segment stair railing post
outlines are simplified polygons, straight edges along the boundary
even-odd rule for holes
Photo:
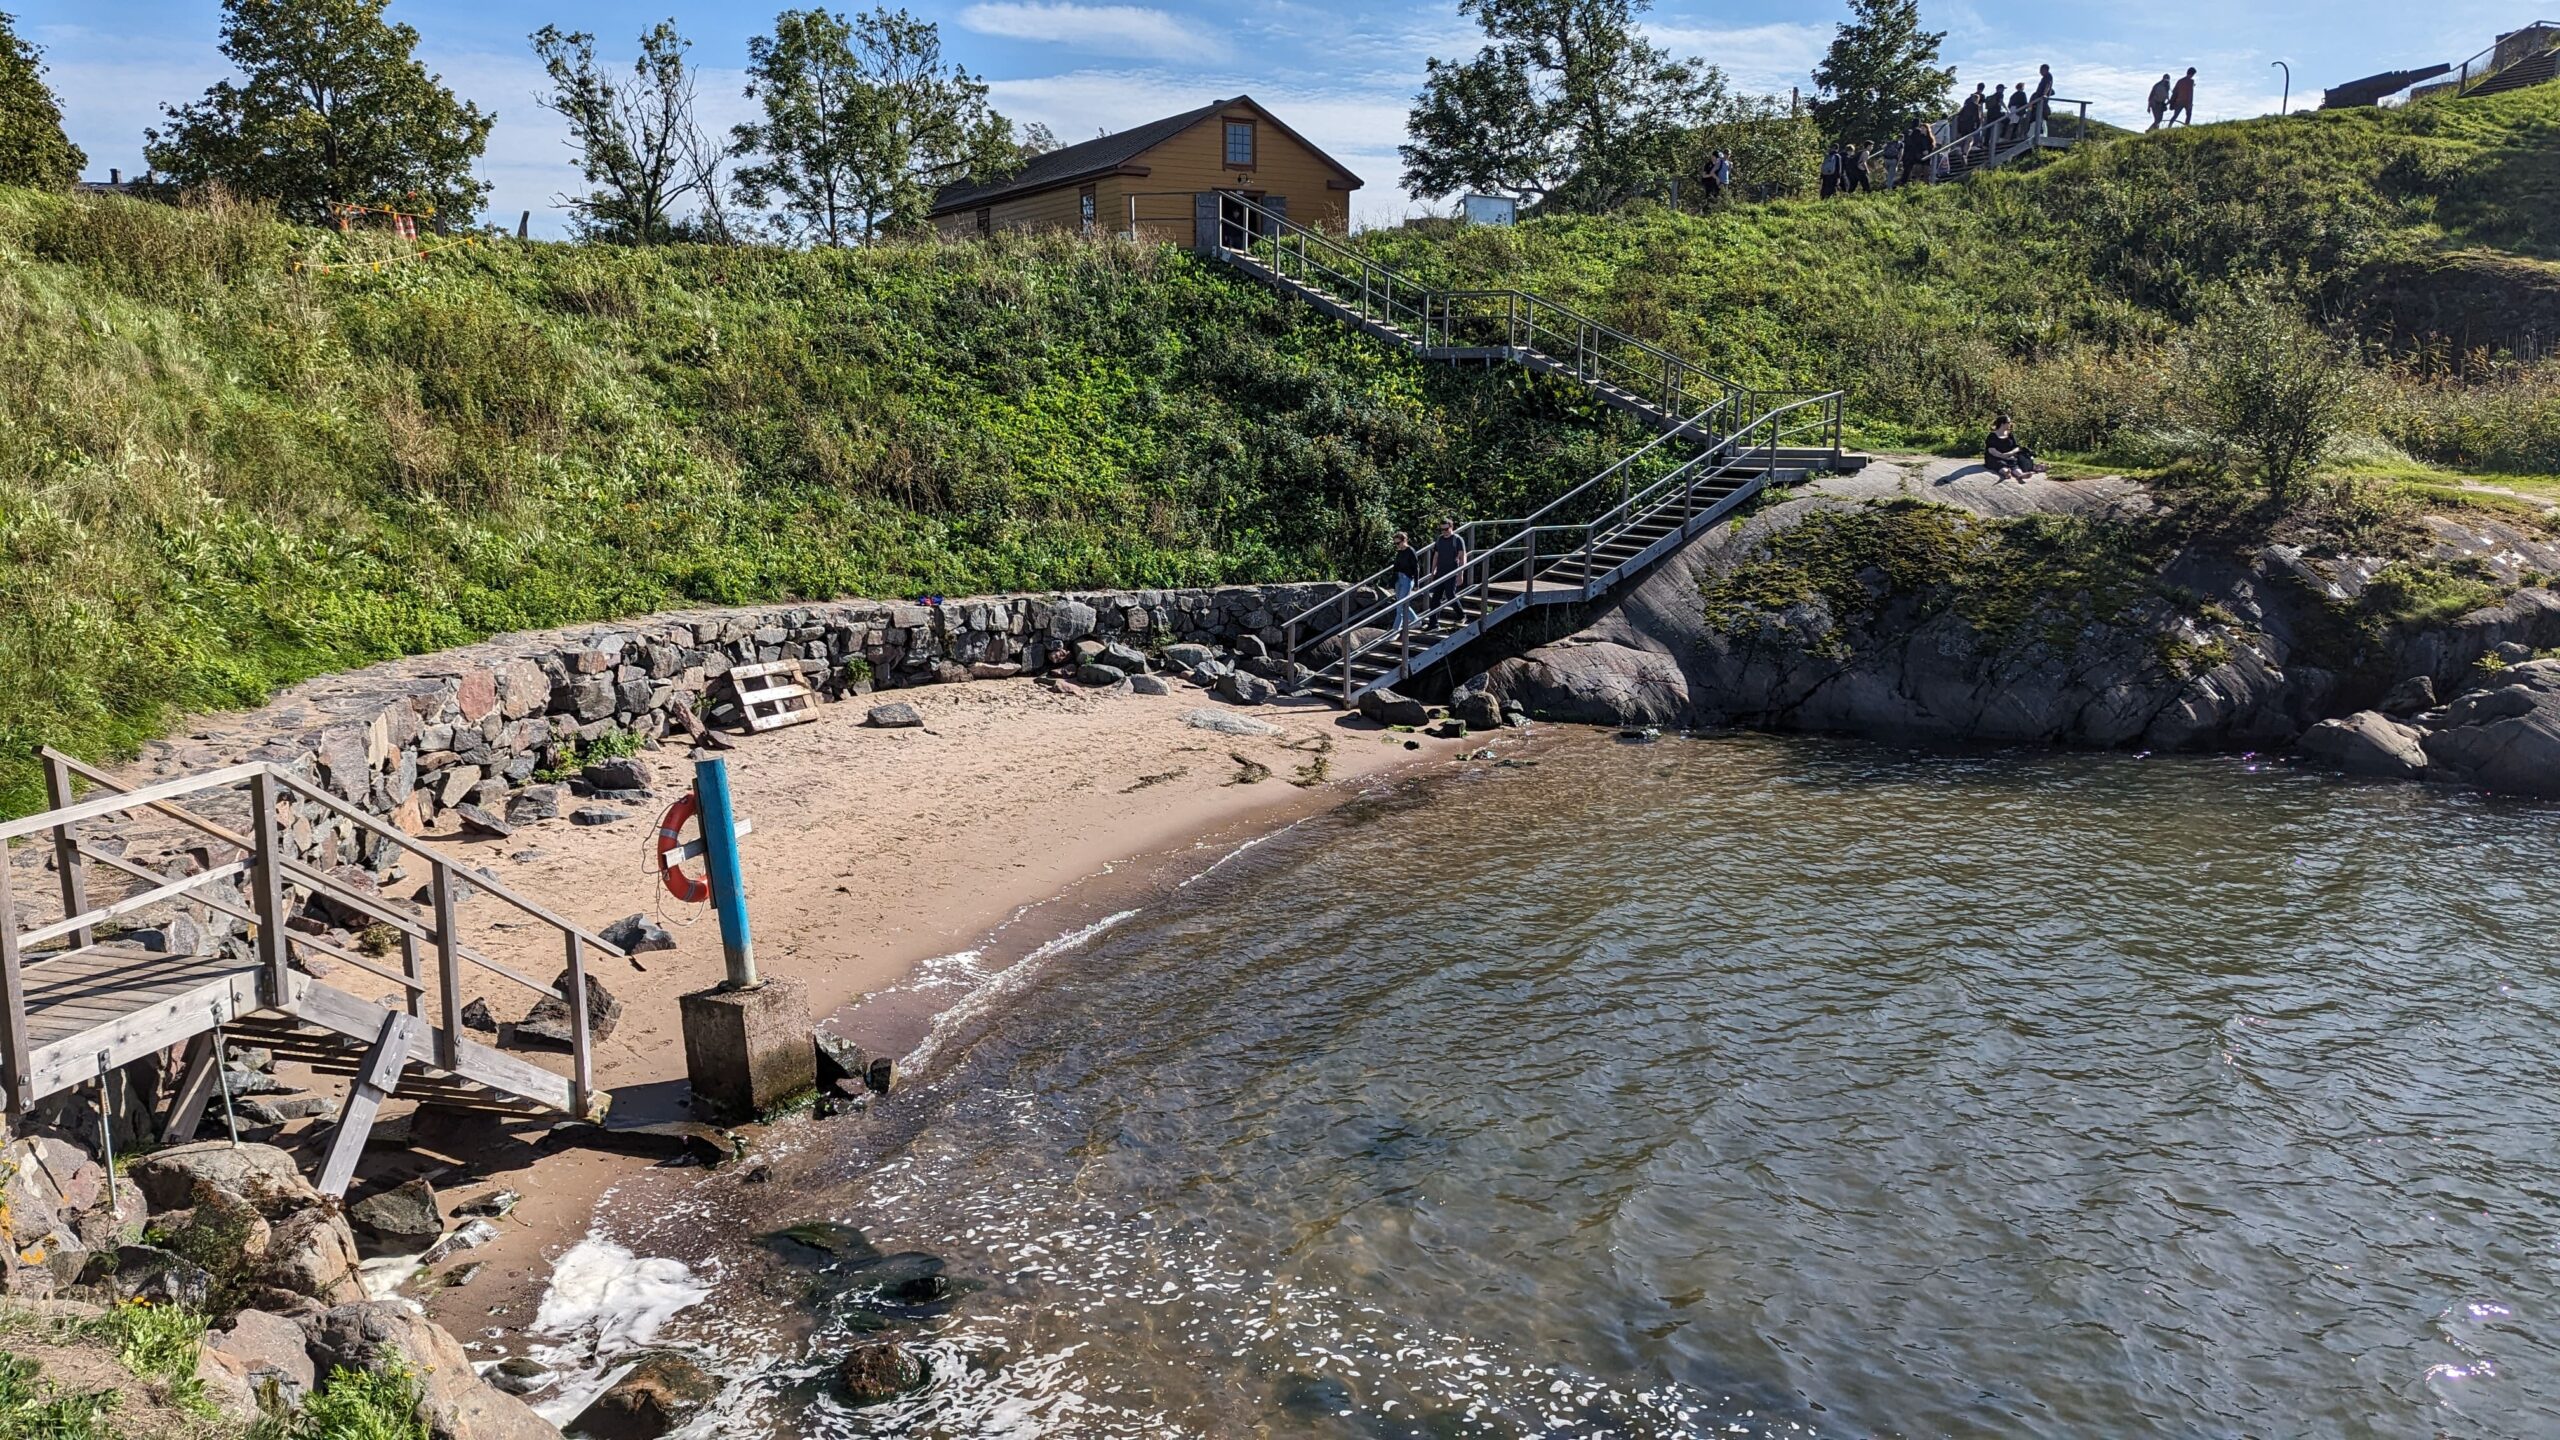
[[[404,928],[401,933],[403,971],[407,981],[405,1011],[413,1018],[424,1018],[425,992],[422,961],[418,938],[415,933]]]
[[[582,940],[575,929],[563,929],[573,1040],[572,1102],[577,1115],[582,1120],[589,1115],[593,1081],[589,1004]]]
[[[459,944],[456,902],[450,864],[438,859],[431,868],[430,879],[438,964],[439,999],[441,1025],[435,1030],[435,1051],[439,1067],[450,1071],[458,1068],[460,1016],[462,1006]]]
[[[1533,605],[1537,575],[1536,558],[1537,526],[1531,525],[1525,528],[1526,551],[1524,565],[1524,606]]]
[[[6,862],[5,846],[0,846],[0,1010],[0,1025],[5,1025],[5,1045],[7,1110],[14,1116],[33,1103],[28,1022],[18,940],[18,928],[10,883],[10,867]]]
[[[73,826],[66,821],[53,827],[53,848],[65,918],[87,913],[85,857],[81,853]],[[45,776],[49,808],[61,810],[74,803],[72,772],[59,756],[46,755]],[[85,948],[95,943],[95,927],[82,926],[69,937],[72,948]]]
[[[261,769],[251,777],[252,827],[255,865],[251,876],[254,885],[253,908],[258,926],[257,947],[269,1004],[282,1004],[291,999],[284,891],[284,844],[278,821],[279,788],[273,769]]]

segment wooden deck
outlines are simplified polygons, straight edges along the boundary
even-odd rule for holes
[[[221,956],[173,956],[115,943],[24,957],[31,1085],[41,1095],[98,1077],[104,1071],[183,1042],[260,1007],[256,962]]]

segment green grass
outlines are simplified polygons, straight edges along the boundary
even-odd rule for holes
[[[65,1395],[43,1380],[34,1360],[0,1351],[0,1440],[108,1440],[117,1433],[107,1420],[119,1397],[113,1390]]]
[[[187,213],[121,199],[0,191],[0,814],[36,804],[36,746],[112,758],[189,712],[252,704],[294,679],[500,633],[682,606],[818,597],[1287,580],[1367,570],[1393,531],[1446,515],[1519,513],[1623,453],[1631,429],[1517,373],[1429,368],[1176,252],[1050,236],[833,253],[495,243],[404,263],[381,240],[292,229],[237,207]],[[2226,279],[2282,276],[2319,315],[2392,344],[2448,294],[2485,295],[2488,316],[2560,313],[2560,86],[2480,102],[2299,116],[2129,139],[1962,186],[1718,209],[1542,219],[1507,231],[1383,232],[1362,243],[1431,280],[1535,287],[1757,386],[1844,386],[1862,444],[1967,450],[2003,405],[2055,459],[2168,472],[2189,460],[2167,410],[2183,326]],[[2560,367],[2408,346],[2376,355],[2361,411],[2367,451],[2460,471],[2560,474]],[[298,263],[386,259],[320,274]]]
[[[427,1440],[430,1430],[419,1410],[420,1391],[416,1380],[397,1366],[376,1372],[335,1370],[322,1390],[307,1398],[300,1412],[287,1424],[271,1425],[254,1432],[253,1440]]]

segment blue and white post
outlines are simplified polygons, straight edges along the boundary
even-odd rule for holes
[[[718,917],[727,972],[726,989],[739,990],[755,989],[761,982],[756,967],[728,775],[723,757],[697,758],[695,787],[699,822],[712,901]]]
[[[718,915],[726,968],[726,979],[712,988],[678,997],[692,1104],[700,1117],[723,1125],[768,1116],[812,1093],[816,1086],[815,1053],[805,985],[789,977],[762,978],[754,957],[728,773],[723,758],[705,757],[696,760],[695,801],[712,902]]]

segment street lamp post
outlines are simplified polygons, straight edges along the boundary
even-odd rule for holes
[[[2270,62],[2272,66],[2282,69],[2284,78],[2283,100],[2280,106],[2280,114],[2289,114],[2290,71],[2289,62],[2280,61]]]

